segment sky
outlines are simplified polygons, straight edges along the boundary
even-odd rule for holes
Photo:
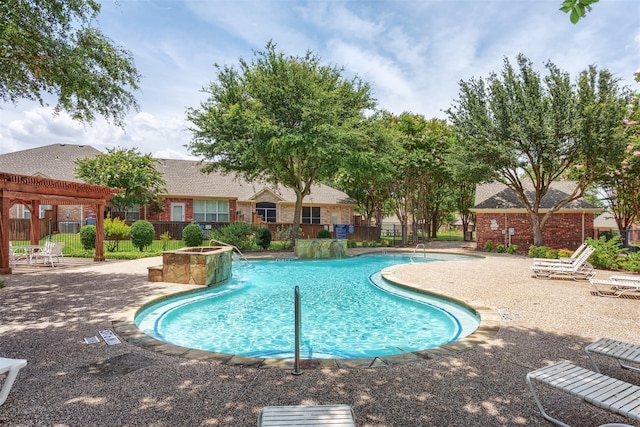
[[[301,56],[310,50],[321,57],[323,64],[341,67],[346,78],[357,76],[370,84],[379,108],[398,114],[407,111],[428,117],[446,118],[445,111],[455,103],[459,93],[459,82],[484,77],[501,70],[505,58],[515,64],[516,55],[523,52],[543,75],[546,61],[551,61],[575,78],[590,65],[609,70],[625,85],[640,92],[640,84],[633,81],[633,73],[640,70],[640,0],[601,0],[584,19],[574,26],[566,13],[559,11],[561,0],[296,0],[100,0],[102,6],[96,25],[116,44],[130,51],[142,78],[140,90],[135,93],[141,110],[128,113],[123,130],[100,118],[88,124],[76,122],[65,114],[53,114],[54,98],[48,107],[24,100],[14,104],[0,104],[0,154],[57,143],[89,145],[103,151],[109,148],[133,148],[157,158],[195,159],[187,149],[191,139],[186,113],[188,108],[198,108],[208,97],[202,90],[216,80],[215,64],[237,67],[240,58],[250,60],[271,41],[287,55]]]

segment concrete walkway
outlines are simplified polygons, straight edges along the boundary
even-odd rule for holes
[[[640,344],[640,300],[592,297],[590,284],[582,282],[537,280],[530,277],[531,260],[521,256],[489,255],[476,260],[405,265],[388,272],[396,281],[446,294],[479,305],[489,306],[503,318],[498,332],[484,342],[454,354],[375,368],[310,369],[295,377],[286,369],[259,369],[166,355],[123,341],[120,345],[86,344],[83,338],[97,335],[99,330],[112,329],[114,324],[144,302],[164,293],[185,289],[184,285],[147,282],[146,267],[162,262],[157,258],[134,261],[116,261],[2,277],[6,284],[0,291],[0,357],[27,358],[29,365],[21,371],[8,399],[0,408],[0,426],[254,426],[260,409],[268,405],[349,404],[355,411],[358,426],[550,426],[539,414],[524,380],[526,372],[562,359],[589,368],[583,347],[604,336]],[[551,413],[576,426],[595,426],[609,422],[633,422],[561,394],[543,393]],[[640,385],[640,375],[619,369],[612,361],[603,360],[603,372]],[[427,249],[469,253],[468,249],[452,244],[430,244]],[[598,277],[608,277],[608,272],[598,272]]]

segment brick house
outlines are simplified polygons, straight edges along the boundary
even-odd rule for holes
[[[476,215],[476,235],[477,249],[482,250],[489,239],[496,245],[501,244],[507,245],[512,244],[518,245],[519,252],[526,252],[533,243],[533,235],[530,217],[522,203],[511,189],[500,183],[479,184],[476,188],[475,206],[472,210]],[[603,210],[586,202],[581,198],[566,205],[556,212],[552,216],[546,223],[542,231],[545,245],[554,248],[563,248],[574,250],[588,237],[594,237],[594,217]],[[555,204],[569,195],[575,187],[575,182],[569,181],[558,181],[553,183],[546,195],[541,199],[540,212],[543,216]],[[531,191],[527,193],[532,199],[535,193]]]
[[[231,175],[224,175],[217,173],[207,174],[201,173],[202,161],[158,159],[157,167],[167,183],[167,194],[163,195],[164,212],[151,212],[145,207],[138,207],[127,213],[127,219],[147,219],[151,221],[212,222],[220,223],[237,221],[291,223],[295,206],[295,193],[288,188],[278,187],[262,182],[249,182]],[[79,182],[74,173],[76,159],[95,157],[100,151],[88,145],[55,144],[46,146],[0,155],[0,172],[15,173]],[[355,203],[343,192],[322,184],[313,185],[311,194],[305,197],[302,210],[302,224],[353,224]],[[71,224],[81,224],[96,214],[87,206],[48,206],[42,205],[40,217]],[[20,205],[14,205],[10,212],[11,218],[29,218],[29,212]]]

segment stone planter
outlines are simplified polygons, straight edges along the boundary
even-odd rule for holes
[[[163,251],[162,281],[176,283],[192,284],[206,286],[215,285],[225,281],[231,277],[231,272],[233,248],[222,246],[215,246],[211,247],[191,247],[183,248],[173,251]]]

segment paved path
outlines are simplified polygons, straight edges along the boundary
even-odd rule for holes
[[[29,365],[21,371],[7,401],[0,408],[0,426],[254,426],[261,407],[272,405],[323,404],[346,403],[353,407],[359,426],[549,426],[539,415],[524,381],[526,372],[559,360],[567,360],[580,366],[589,367],[583,346],[603,336],[638,343],[640,339],[640,300],[592,297],[588,283],[538,280],[530,277],[530,260],[521,256],[493,255],[470,261],[415,264],[392,268],[392,278],[493,308],[504,317],[499,332],[490,340],[455,355],[369,369],[314,369],[293,377],[289,370],[248,368],[164,355],[124,342],[117,345],[85,344],[83,339],[113,327],[112,322],[154,296],[184,287],[180,285],[147,282],[146,267],[160,263],[160,258],[131,261],[115,261],[1,277],[7,284],[0,291],[0,356],[28,359]],[[552,412],[576,426],[591,426],[627,420],[568,397],[549,393]],[[640,375],[621,370],[605,359],[603,372],[640,385]],[[429,250],[469,252],[461,247],[430,245]]]

